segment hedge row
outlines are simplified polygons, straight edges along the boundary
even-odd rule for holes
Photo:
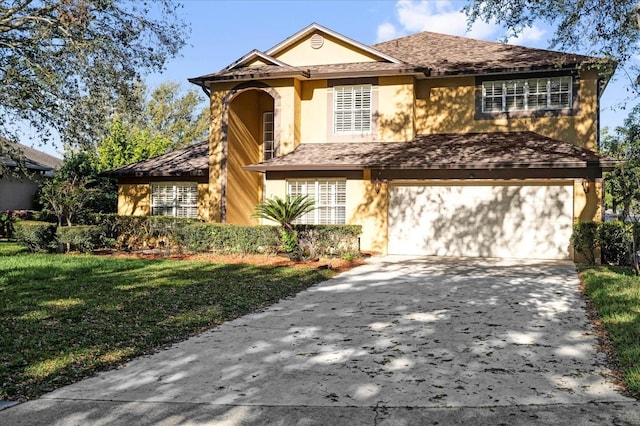
[[[32,221],[19,221],[15,223],[15,238],[33,251],[77,250],[84,252],[90,252],[99,248],[114,247],[120,250],[133,251],[147,249],[160,249],[173,251],[210,252],[222,254],[274,254],[282,249],[281,228],[277,226],[246,226],[205,223],[197,220],[157,216],[124,216],[102,214],[94,216],[90,225],[55,228],[55,224]],[[361,226],[353,225],[297,225],[296,229],[299,237],[309,240],[314,245],[317,255],[355,256],[359,255],[359,236],[361,232]]]
[[[595,264],[598,259],[597,254],[599,249],[602,263],[621,265],[631,265],[633,262],[633,248],[635,239],[636,255],[640,247],[640,223],[627,223],[616,221],[612,222],[585,222],[575,224],[571,240],[572,245],[577,253],[581,254],[588,263]]]

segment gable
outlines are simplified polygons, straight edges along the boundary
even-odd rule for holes
[[[283,62],[293,66],[321,65],[347,63],[375,62],[380,60],[380,58],[353,45],[317,30],[298,40],[272,56]]]

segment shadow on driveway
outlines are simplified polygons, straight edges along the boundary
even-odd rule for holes
[[[466,259],[383,257],[320,284],[263,311],[243,317],[151,356],[136,359],[121,369],[104,373],[0,413],[0,423],[18,424],[21,420],[56,419],[61,423],[157,423],[176,424],[221,421],[229,423],[320,422],[379,423],[396,412],[396,423],[414,423],[437,418],[445,422],[497,421],[495,417],[525,412],[541,421],[550,415],[549,405],[570,415],[581,410],[591,411],[594,421],[605,414],[598,404],[619,408],[621,414],[638,408],[632,400],[622,396],[609,379],[604,355],[595,351],[597,340],[592,331],[578,287],[578,279],[573,263]]]

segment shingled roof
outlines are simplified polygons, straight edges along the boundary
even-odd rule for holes
[[[578,168],[595,167],[612,168],[618,163],[614,160],[602,157],[587,149],[529,131],[521,132],[450,134],[419,135],[413,142],[390,142],[301,144],[292,152],[268,161],[246,166],[246,170],[263,172],[272,171],[395,169],[414,169],[425,170],[448,169],[483,169],[488,170],[514,168]]]
[[[246,81],[256,79],[267,79],[289,77],[304,79],[327,78],[346,76],[395,75],[410,73],[427,76],[450,75],[465,75],[543,70],[574,69],[581,65],[602,62],[604,59],[548,50],[511,45],[425,31],[417,34],[411,35],[372,45],[370,49],[394,61],[386,61],[319,65],[294,67],[287,64],[275,65],[229,67],[217,72],[189,79],[192,83],[201,85],[207,82],[231,80]],[[328,30],[315,24],[321,30]]]
[[[208,158],[209,146],[208,141],[203,141],[196,144],[183,148],[172,151],[166,154],[132,164],[120,167],[104,173],[105,175],[122,177],[127,176],[208,176]]]
[[[29,170],[41,172],[50,172],[62,166],[63,160],[39,150],[23,144],[11,142],[5,139],[4,141],[10,148],[11,152],[4,153],[0,151],[0,163],[7,167],[18,167],[20,162]]]
[[[594,63],[602,59],[548,50],[511,45],[425,31],[420,33],[403,37],[373,45],[375,49],[386,53],[414,66],[430,69],[430,75],[475,74],[482,72],[498,72],[549,69],[574,68],[581,64],[588,63]]]

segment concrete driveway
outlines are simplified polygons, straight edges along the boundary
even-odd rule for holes
[[[377,259],[264,310],[236,320],[156,354],[134,360],[126,366],[60,389],[37,400],[0,411],[0,424],[365,424],[467,423],[482,424],[565,424],[640,423],[640,409],[636,401],[622,396],[613,384],[587,317],[575,269],[571,262],[533,262],[494,260],[386,257]]]

